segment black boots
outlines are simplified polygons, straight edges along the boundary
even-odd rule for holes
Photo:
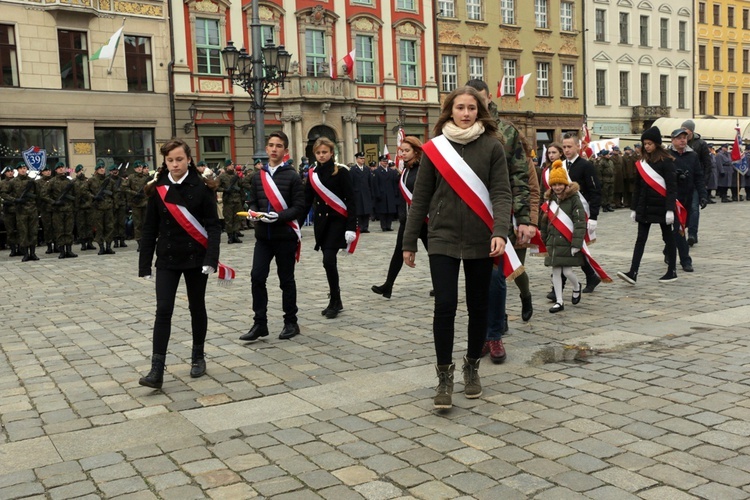
[[[140,378],[139,383],[140,385],[156,389],[160,389],[163,384],[163,377],[165,366],[165,355],[157,354],[152,354],[152,366],[150,372],[145,376]]]
[[[58,246],[59,250],[59,254],[57,258],[62,259],[66,258],[66,251],[65,246]]]
[[[228,244],[238,243],[242,243],[242,240],[239,239],[238,234],[239,233],[233,232],[232,233],[228,233]]]
[[[114,254],[117,253],[113,250],[112,249],[112,242],[107,242],[106,245],[105,254]]]
[[[89,239],[86,243],[86,250],[95,250],[96,248],[93,244],[93,240]]]
[[[97,254],[98,255],[104,255],[106,252],[104,243],[99,243],[98,246],[99,246],[99,250]]]
[[[522,303],[522,319],[525,323],[530,320],[533,314],[532,297],[531,295],[525,296],[520,294],[520,298]]]
[[[323,310],[321,312],[322,315],[326,316],[326,318],[331,319],[335,318],[342,309],[343,311],[343,306],[342,301],[340,295],[340,290],[335,293],[331,293],[329,303],[327,307]]]
[[[192,350],[191,365],[191,369],[190,374],[191,378],[197,378],[203,376],[206,372],[206,365],[204,351],[204,344],[194,344]]]
[[[120,238],[119,241],[119,245],[121,248],[125,248],[129,246],[126,243],[124,238]]]
[[[371,289],[374,293],[379,294],[386,298],[391,298],[392,292],[392,284],[386,283],[380,286],[372,286]]]
[[[65,258],[77,258],[78,256],[77,254],[73,253],[72,248],[72,244],[68,244],[66,245],[65,246]]]
[[[55,253],[55,249],[53,247],[53,243],[47,243],[47,248],[45,252],[45,254],[51,254]]]
[[[10,247],[11,251],[9,255],[9,257],[23,256],[25,254],[24,253],[20,251],[19,246],[16,244],[11,244]]]
[[[114,243],[114,248],[119,248],[120,246],[120,240],[117,238],[115,238]]]

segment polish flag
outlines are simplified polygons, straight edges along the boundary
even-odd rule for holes
[[[351,79],[353,76],[353,72],[355,64],[355,49],[353,49],[345,56],[343,60],[346,65],[346,73]]]
[[[383,154],[383,155],[387,157],[388,161],[389,160],[391,159],[390,154],[388,150],[387,145],[384,145]]]
[[[583,152],[587,158],[591,158],[594,154],[593,150],[589,145],[591,141],[589,130],[585,121],[582,125],[581,134],[581,141],[580,148]]]
[[[338,77],[336,67],[333,56],[330,59],[330,75],[332,79],[337,79]]]
[[[742,160],[740,126],[735,127],[736,134],[733,146],[731,153],[731,161],[737,161]]]
[[[532,74],[530,73],[516,78],[516,101],[518,101],[525,95],[524,88],[526,84],[529,80]]]
[[[504,95],[503,91],[503,87],[505,82],[505,77],[503,77],[501,81],[498,81],[497,90],[497,98],[499,98],[503,96]]]

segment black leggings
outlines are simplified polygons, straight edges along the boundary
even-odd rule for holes
[[[385,284],[388,285],[393,286],[398,275],[403,266],[404,261],[402,244],[406,225],[405,219],[399,226],[397,235],[396,244],[390,263]],[[419,234],[419,238],[422,242],[426,250],[428,249],[427,228],[427,224],[423,224]]]
[[[193,345],[199,345],[205,342],[207,327],[207,316],[205,302],[205,294],[208,275],[202,273],[200,268],[177,270],[159,268],[156,272],[156,296],[157,302],[156,313],[153,330],[153,354],[166,355],[171,331],[171,323],[174,307],[176,294],[181,275],[184,275],[191,318]]]
[[[458,286],[459,270],[462,260],[444,255],[430,255],[430,268],[435,296],[433,332],[438,365],[446,365],[453,363],[453,351],[455,322],[458,300]],[[463,259],[466,293],[466,302],[468,313],[468,346],[467,357],[479,360],[486,335],[488,315],[488,295],[493,262],[490,257],[480,259]]]
[[[631,263],[630,271],[634,273],[638,272],[648,237],[651,223],[643,222],[638,222],[638,232]],[[671,226],[664,223],[659,224],[662,234],[662,238],[665,244],[665,248],[664,253],[667,258],[668,264],[668,271],[673,271],[676,267],[676,248],[675,239]]]
[[[322,248],[321,250],[323,254],[323,266],[325,270],[331,296],[331,298],[340,298],[339,279],[339,275],[337,267],[337,254],[340,249],[336,248]]]

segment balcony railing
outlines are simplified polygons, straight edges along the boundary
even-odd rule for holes
[[[671,108],[667,106],[632,106],[632,119],[637,120],[655,120],[662,117],[670,118],[670,114]]]

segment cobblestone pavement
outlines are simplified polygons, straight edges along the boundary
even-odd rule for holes
[[[509,284],[510,335],[506,339],[508,362],[497,366],[485,360],[480,369],[485,394],[478,400],[465,400],[459,380],[452,410],[441,413],[432,409],[435,380],[427,258],[424,252],[417,253],[417,269],[403,269],[390,301],[372,293],[369,286],[383,282],[396,232],[365,234],[355,256],[340,258],[345,310],[333,321],[319,315],[327,302],[320,254],[312,251],[311,228],[304,228],[305,242],[298,272],[301,336],[282,342],[273,335],[250,345],[237,340],[251,325],[249,266],[252,249],[250,230],[241,245],[222,245],[222,261],[237,268],[240,277],[232,287],[209,286],[208,376],[189,379],[190,335],[184,288],[180,289],[163,393],[138,386],[137,380],[150,367],[150,336],[154,307],[153,283],[137,278],[135,245],[106,257],[83,251],[78,259],[58,260],[54,254],[32,264],[0,256],[0,278],[4,299],[0,340],[0,498],[166,498],[336,498],[621,499],[750,498],[750,306],[747,299],[750,202],[712,205],[702,213],[700,241],[692,250],[695,272],[663,286],[656,281],[664,272],[658,231],[653,229],[636,288],[619,281],[604,285],[558,315],[548,314],[549,271],[537,257],[527,261],[536,309],[530,323],[522,323],[517,288]],[[626,210],[601,215],[594,253],[611,275],[628,269],[636,229]],[[269,328],[281,331],[280,290],[271,276]],[[457,331],[465,332],[466,314],[461,303]],[[455,354],[458,361],[466,348],[463,332]]]

